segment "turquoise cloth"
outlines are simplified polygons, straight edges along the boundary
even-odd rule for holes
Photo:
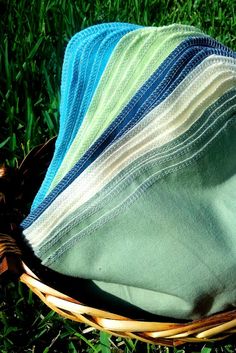
[[[44,180],[38,193],[35,198],[32,206],[32,210],[36,208],[42,201],[45,196],[56,173],[79,128],[87,111],[94,93],[108,61],[116,45],[122,37],[129,32],[142,27],[136,25],[121,23],[112,23],[93,26],[78,33],[70,40],[65,53],[62,72],[60,113],[60,128],[56,143],[54,155],[51,162]]]

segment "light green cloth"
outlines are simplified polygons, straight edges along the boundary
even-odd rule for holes
[[[79,220],[81,212],[80,206],[95,195],[96,199],[96,203],[100,203],[103,207],[101,213],[98,213],[98,217],[105,213],[128,196],[123,191],[111,202],[103,202],[102,197],[98,198],[97,192],[110,181],[112,181],[109,190],[117,183],[117,178],[112,180],[124,167],[129,166],[125,169],[128,175],[131,171],[132,166],[130,163],[139,157],[144,156],[140,159],[139,163],[146,159],[145,154],[153,149],[157,148],[182,134],[196,121],[212,102],[220,97],[225,90],[234,87],[236,82],[231,70],[236,69],[236,65],[233,59],[215,56],[211,56],[203,61],[197,68],[193,70],[163,103],[159,105],[152,111],[127,134],[121,139],[114,144],[105,152],[72,183],[54,202],[32,226],[25,230],[25,234],[33,247],[38,251],[43,246],[45,249],[51,243],[53,238],[55,238],[54,242],[65,233],[64,229],[71,219],[65,219],[71,214]],[[104,199],[107,193],[102,192]],[[195,92],[194,96],[188,92]]]
[[[185,39],[190,36],[202,34],[202,32],[194,27],[178,25],[174,24],[169,26],[161,27],[157,28],[153,27],[149,27],[137,30],[127,34],[120,41],[113,52],[100,81],[90,105],[82,124],[77,134],[57,172],[48,192],[54,188],[58,183],[74,165],[77,161],[91,145],[104,131],[120,112],[136,92],[153,73],[169,54]]]
[[[140,158],[138,163],[133,163],[126,168],[91,200],[64,219],[58,225],[52,232],[51,237],[35,248],[37,253],[40,258],[46,258],[46,254],[49,255],[61,247],[63,253],[66,240],[71,239],[82,232],[92,228],[100,218],[107,214],[113,209],[121,204],[130,194],[135,189],[136,185],[132,186],[131,181],[140,175],[140,168],[145,168],[146,163],[156,160],[156,167],[160,172],[170,165],[184,158],[184,151],[192,148],[190,151],[198,146],[194,143],[199,134],[200,135],[210,126],[227,118],[232,114],[230,109],[234,109],[236,94],[236,90],[231,90],[227,93],[206,110],[196,123],[186,132],[167,144],[161,147],[155,149],[146,155],[145,158]]]
[[[194,28],[175,25],[159,29],[149,28],[126,35],[116,47],[105,70],[84,120],[52,184],[52,189],[69,170],[74,177],[55,197],[48,195],[51,202],[47,208],[39,207],[37,215],[22,232],[43,265],[62,274],[89,280],[93,284],[94,296],[99,292],[96,287],[126,303],[152,314],[183,319],[195,319],[236,306],[236,216],[236,61],[233,53],[226,50],[208,50],[195,61],[189,55],[189,71],[166,96],[165,100],[155,105],[151,103],[157,88],[145,103],[151,107],[137,124],[109,146],[80,174],[73,175],[72,167],[114,120],[161,63],[184,38],[197,34]],[[210,53],[218,53],[206,59]]]
[[[100,288],[117,295],[127,301],[150,312],[171,317],[191,319],[223,310],[230,305],[235,305],[236,291],[235,283],[236,277],[236,243],[235,238],[236,220],[235,216],[236,208],[236,126],[235,105],[230,108],[231,113],[224,112],[223,118],[213,121],[213,127],[209,127],[192,143],[184,147],[182,153],[176,153],[175,159],[159,172],[160,161],[149,161],[140,174],[126,185],[129,190],[127,199],[102,217],[94,224],[63,245],[63,249],[57,253],[56,259],[46,259],[45,264],[55,270],[65,274],[93,279]],[[201,301],[205,306],[198,306]]]

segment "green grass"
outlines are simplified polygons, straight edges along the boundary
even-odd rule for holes
[[[112,21],[120,21],[159,26],[174,23],[190,24],[200,28],[208,34],[235,50],[236,46],[236,18],[234,2],[230,0],[215,1],[199,0],[194,1],[148,0],[113,0],[76,1],[68,0],[0,0],[0,73],[0,116],[1,120],[0,141],[0,162],[6,160],[11,165],[16,166],[33,146],[45,141],[56,134],[58,130],[58,109],[60,98],[59,88],[64,49],[71,36],[79,30],[96,23]],[[177,350],[148,345],[139,342],[114,338],[96,331],[83,333],[84,326],[61,318],[46,307],[22,285],[10,282],[6,285],[0,287],[0,352],[37,352],[99,352],[103,353],[114,352],[170,352],[200,352],[204,353],[217,352],[235,352],[236,346],[233,338],[219,344],[197,345],[186,345]]]

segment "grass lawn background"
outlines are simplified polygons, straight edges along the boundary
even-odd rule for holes
[[[0,162],[6,161],[16,167],[31,148],[57,134],[59,117],[58,110],[60,98],[60,77],[65,47],[72,35],[84,28],[97,23],[117,21],[159,26],[177,23],[194,25],[232,49],[236,50],[236,0],[213,1],[189,0],[184,1],[162,0],[158,1],[150,0],[113,0],[76,1],[68,0],[0,0],[0,111],[1,126],[0,133]],[[236,338],[232,337],[221,344],[191,344],[175,349],[147,345],[136,341],[117,339],[96,331],[83,334],[84,326],[61,318],[44,305],[22,284],[10,282],[6,285],[0,285],[0,353],[47,352],[61,353],[68,352],[99,352],[104,353],[115,352],[119,353],[124,352],[200,352],[204,353],[217,352],[236,353]]]

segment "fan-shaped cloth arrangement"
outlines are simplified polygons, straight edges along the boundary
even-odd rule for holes
[[[67,47],[63,65],[61,88],[60,127],[53,157],[45,178],[34,200],[30,214],[22,223],[23,235],[43,265],[64,275],[92,280],[95,297],[98,289],[114,297],[114,312],[117,299],[151,314],[178,319],[196,319],[236,307],[236,53],[191,26],[177,25],[156,28],[119,23],[95,25],[73,36]]]

